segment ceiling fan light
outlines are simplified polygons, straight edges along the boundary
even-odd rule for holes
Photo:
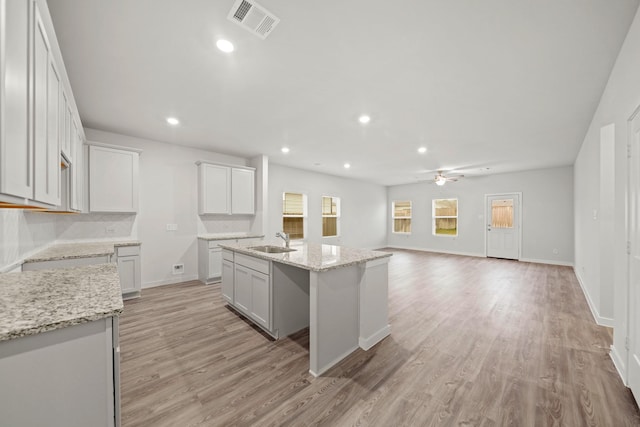
[[[436,184],[440,186],[442,186],[446,183],[446,179],[442,176],[438,176],[435,181]]]

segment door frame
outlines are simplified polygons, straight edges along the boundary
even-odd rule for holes
[[[522,213],[523,197],[522,192],[507,192],[503,193],[492,193],[484,195],[484,211],[483,215],[484,221],[483,225],[484,229],[484,256],[486,259],[488,252],[487,248],[488,238],[488,219],[489,197],[498,196],[512,196],[517,195],[518,197],[517,217],[518,223],[518,256],[517,261],[520,261],[522,257]]]
[[[632,321],[632,299],[635,295],[632,289],[632,252],[631,248],[632,242],[632,228],[631,224],[634,206],[633,200],[638,197],[633,194],[634,187],[632,173],[633,151],[633,122],[636,117],[640,115],[640,105],[638,105],[627,121],[627,142],[626,146],[627,154],[627,161],[625,201],[625,232],[627,249],[626,268],[626,288],[627,293],[626,298],[626,333],[624,350],[616,348],[616,351],[623,350],[624,354],[621,356],[625,365],[624,375],[621,375],[624,385],[629,387],[631,353],[629,340],[631,335]]]

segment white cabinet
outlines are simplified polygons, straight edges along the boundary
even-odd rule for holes
[[[254,214],[255,212],[254,204],[255,194],[255,171],[252,169],[231,168],[231,212],[234,214]]]
[[[270,261],[260,259],[236,253],[234,257],[233,268],[233,277],[223,275],[223,282],[222,284],[223,294],[233,292],[233,300],[232,302],[225,298],[233,306],[246,315],[258,325],[271,333],[271,314],[272,300],[271,265]],[[229,285],[233,282],[233,286]],[[230,262],[226,260],[223,262]]]
[[[209,249],[208,254],[209,255],[208,260],[208,264],[209,278],[220,278],[222,271],[222,249],[219,247],[215,248]]]
[[[247,315],[251,312],[251,274],[252,270],[241,265],[234,264],[234,295],[235,301],[234,306]]]
[[[29,130],[29,53],[30,1],[0,0],[0,59],[0,128],[0,193],[22,199],[33,199],[33,161]]]
[[[233,253],[228,251],[223,250],[222,273],[222,278],[221,293],[224,300],[228,303],[232,305],[235,303],[234,288],[234,272]],[[232,259],[226,259],[224,255],[230,256]],[[227,255],[228,252],[231,255]]]
[[[141,289],[141,271],[140,246],[137,245],[133,246],[126,246],[116,247],[117,265],[122,291],[122,294],[125,295],[125,299],[139,296]]]
[[[91,143],[89,150],[89,212],[96,212],[136,213],[138,209],[138,191],[139,155],[140,151],[121,147],[102,145]]]
[[[223,272],[222,262],[224,257],[223,250],[219,245],[222,244],[232,244],[240,242],[246,245],[250,245],[259,241],[259,239],[243,238],[244,239],[235,238],[231,238],[227,240],[206,240],[206,238],[198,238],[198,279],[206,284],[210,284],[220,282]],[[233,257],[228,258],[229,260],[233,261]]]
[[[0,0],[0,72],[0,201],[16,205],[26,205],[50,208],[61,204],[61,175],[60,158],[61,150],[67,156],[65,120],[70,121],[69,116],[75,118],[80,134],[83,133],[73,99],[58,44],[45,0]]]
[[[69,200],[69,206],[72,211],[82,211],[84,207],[83,197],[84,187],[84,141],[80,127],[74,119],[71,126],[72,132],[71,134],[70,149],[71,156],[73,160],[70,166]]]
[[[199,215],[212,214],[246,214],[251,215],[255,214],[254,200],[255,196],[255,168],[238,167],[197,161],[198,169]]]
[[[0,412],[3,426],[46,426],[50,427],[87,426],[120,426],[119,399],[118,317],[110,317],[51,331],[0,342],[0,376],[2,383],[0,390]]]

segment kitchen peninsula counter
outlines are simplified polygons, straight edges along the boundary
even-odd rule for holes
[[[304,328],[309,327],[309,372],[315,376],[321,375],[359,347],[366,351],[392,333],[388,320],[388,264],[392,253],[328,245],[305,243],[292,243],[289,252],[271,253],[258,250],[261,245],[263,250],[282,250],[282,241],[277,244],[219,244],[223,250],[222,297],[232,306],[276,339],[283,338]]]
[[[0,274],[0,341],[8,340],[120,315],[123,309],[123,305],[117,266],[112,263],[60,269]]]
[[[356,265],[383,258],[392,257],[391,253],[339,246],[307,243],[293,243],[290,248],[294,251],[282,253],[266,253],[255,250],[243,243],[235,244],[220,244],[221,248],[263,259],[278,262],[311,271],[319,272]],[[270,245],[277,246],[282,246],[282,243],[275,243],[271,242]]]

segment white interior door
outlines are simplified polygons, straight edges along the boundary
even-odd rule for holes
[[[491,257],[511,259],[519,259],[520,247],[520,196],[516,193],[508,194],[490,195],[486,196],[486,212],[487,227],[486,231],[487,257]]]
[[[628,376],[629,386],[638,402],[640,398],[640,203],[640,111],[632,121],[630,131],[631,156],[629,168],[630,179],[629,186],[629,203],[630,251],[629,304],[629,367]]]

